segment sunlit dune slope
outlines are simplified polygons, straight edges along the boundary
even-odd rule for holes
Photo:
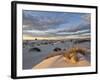
[[[76,66],[80,67],[83,66],[81,67],[85,66],[89,66],[90,65],[88,61],[84,59],[79,61],[76,63],[75,64],[70,62],[70,60],[65,58],[65,57],[61,55],[57,55],[57,56],[52,57],[44,60],[38,64],[34,67],[33,66],[34,69],[47,68],[56,68],[69,67],[78,67]]]

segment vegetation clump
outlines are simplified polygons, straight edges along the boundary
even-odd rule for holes
[[[35,47],[33,48],[32,48],[28,51],[32,51],[41,52],[41,50],[39,48]]]
[[[54,50],[55,51],[61,51],[61,48],[56,47]]]

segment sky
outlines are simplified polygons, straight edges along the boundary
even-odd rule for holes
[[[56,39],[60,38],[58,39],[69,38],[80,38],[84,37],[85,38],[90,37],[90,30],[91,24],[90,26],[91,20],[90,22],[91,18],[91,14],[89,13],[83,13],[67,12],[59,12],[45,11],[41,11],[27,10],[23,10],[23,15],[22,13],[23,17],[23,39],[32,39],[37,38],[44,39],[42,38],[47,39]]]

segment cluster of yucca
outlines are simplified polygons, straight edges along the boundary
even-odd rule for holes
[[[63,54],[65,58],[69,59],[71,63],[77,63],[79,60],[79,58],[77,54],[79,53],[83,55],[85,55],[86,49],[77,47],[72,47],[74,48],[71,48],[67,51],[68,52]]]
[[[58,56],[56,55],[60,55],[64,56],[65,61],[66,60],[69,60],[70,62],[75,64],[76,63],[79,61],[78,53],[83,54],[81,55],[85,55],[86,51],[86,49],[84,48],[75,47],[68,49],[68,51],[65,51],[60,53],[56,52],[58,53],[53,53],[47,56],[45,59],[47,59],[51,57]]]

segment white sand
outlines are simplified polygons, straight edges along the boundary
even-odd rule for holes
[[[59,56],[56,56],[49,58],[45,60],[44,60],[32,68],[34,69],[37,68],[35,69],[46,68],[56,68],[69,67],[76,67],[79,66],[77,67],[85,66],[89,66],[91,64],[86,60],[84,59],[79,61],[76,63],[75,64],[71,63],[69,59],[64,59],[66,58],[61,55],[57,55]]]

